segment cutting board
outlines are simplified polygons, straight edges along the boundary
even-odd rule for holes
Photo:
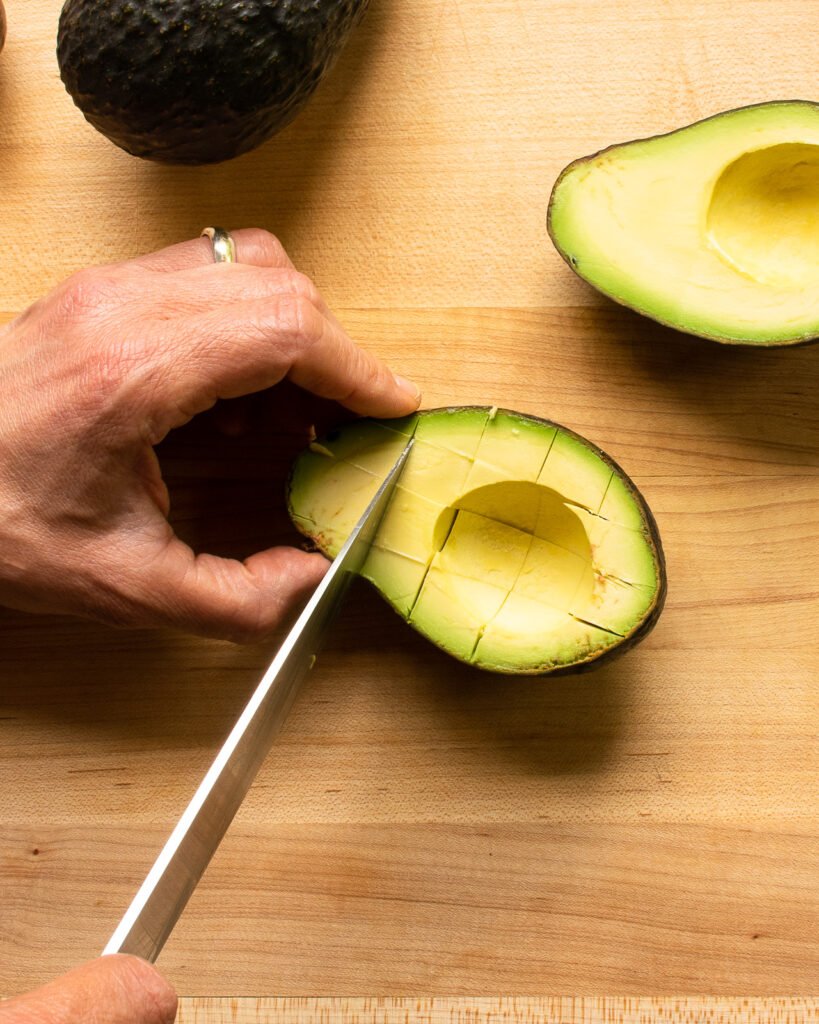
[[[628,470],[654,509],[666,548],[670,586],[667,608],[653,635],[626,657],[586,677],[514,680],[467,669],[425,643],[363,585],[356,589],[260,776],[159,962],[184,996],[182,1020],[703,1020],[816,1020],[817,1003],[805,998],[819,991],[819,657],[815,640],[819,570],[819,349],[736,351],[660,328],[604,300],[571,275],[544,231],[549,190],[564,164],[616,141],[662,132],[735,105],[815,94],[815,5],[797,0],[628,2],[544,0],[377,0],[333,74],[293,126],[258,151],[216,168],[163,168],[129,158],[91,130],[62,90],[53,53],[59,0],[8,0],[9,40],[0,60],[1,311],[7,320],[75,268],[125,258],[195,235],[206,224],[263,226],[277,233],[356,339],[422,385],[425,405],[487,403],[554,418],[594,440]],[[243,648],[162,631],[119,631],[76,620],[0,611],[0,993],[28,989],[100,950],[268,661],[274,642]],[[160,449],[178,532],[201,549],[236,555],[296,539],[282,508],[283,477],[302,438],[286,425],[229,439],[206,417],[173,435]]]

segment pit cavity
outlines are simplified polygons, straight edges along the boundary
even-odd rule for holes
[[[707,215],[707,234],[710,242],[724,260],[741,273],[764,284],[788,288],[798,288],[819,282],[819,144],[787,143],[745,153],[725,168],[714,186]]]
[[[564,496],[553,490],[530,482],[504,482],[485,486],[464,495],[440,516],[436,528],[435,545],[439,552],[439,565],[456,576],[491,583],[510,592],[526,588],[530,596],[537,596],[547,604],[568,612],[574,603],[588,601],[593,588],[592,547],[580,518],[565,502]]]

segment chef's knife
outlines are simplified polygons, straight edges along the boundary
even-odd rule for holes
[[[410,439],[289,633],[165,845],[104,950],[103,954],[132,953],[151,962],[155,961],[242,802],[292,704],[299,684],[315,661],[323,636],[349,585],[367,555],[413,443]]]

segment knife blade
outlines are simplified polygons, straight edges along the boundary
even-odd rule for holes
[[[323,638],[351,582],[365,560],[414,441],[409,440],[284,641],[104,949],[103,954],[130,953],[154,963],[246,795],[292,705],[300,683],[314,663]]]

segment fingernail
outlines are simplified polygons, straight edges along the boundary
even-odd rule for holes
[[[401,390],[413,398],[416,405],[420,404],[421,396],[421,390],[415,383],[397,374],[393,374],[395,382]]]

